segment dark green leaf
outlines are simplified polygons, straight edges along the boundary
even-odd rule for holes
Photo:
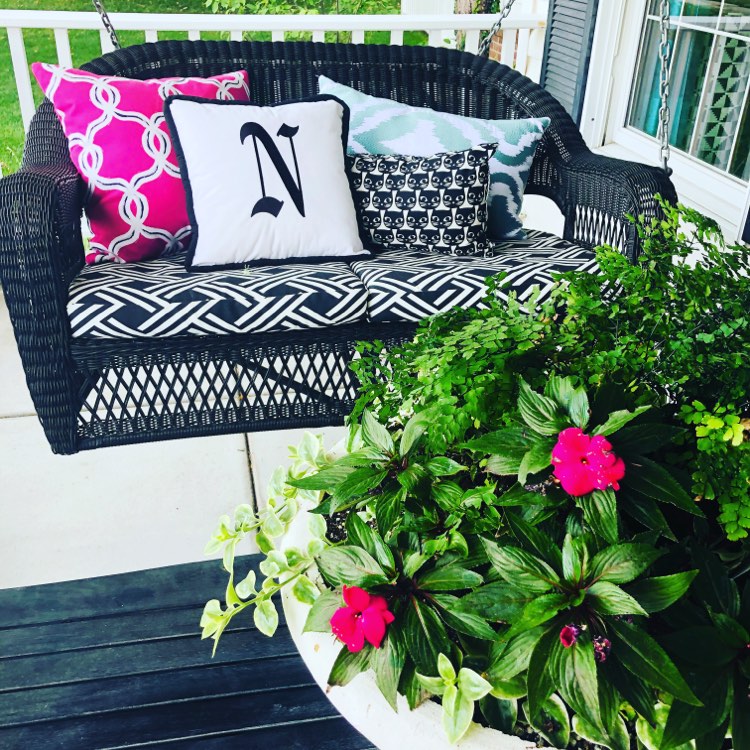
[[[443,456],[430,459],[427,463],[425,469],[431,474],[436,477],[451,476],[466,470],[467,467],[450,458]]]
[[[586,600],[595,611],[602,615],[644,615],[648,614],[635,599],[618,586],[606,581],[600,580],[587,589]]]
[[[599,678],[598,681],[599,706],[602,719],[602,724],[608,735],[612,736],[622,699],[613,684],[609,682],[605,679]],[[600,675],[602,673],[598,670]]]
[[[570,719],[564,703],[556,694],[552,694],[538,709],[536,713],[532,713],[529,708],[528,702],[524,704],[524,711],[531,726],[549,742],[554,747],[563,749],[567,748],[570,740]]]
[[[347,684],[355,677],[362,672],[367,671],[370,667],[370,656],[374,650],[368,648],[352,654],[345,645],[339,653],[332,667],[328,680],[328,684],[334,686],[343,686]]]
[[[430,477],[425,468],[418,464],[414,463],[398,473],[397,480],[402,487],[409,493],[417,494],[430,487]]]
[[[606,732],[601,715],[599,700],[597,671],[592,640],[580,638],[571,648],[560,648],[556,650],[555,657],[551,662],[552,678],[562,696],[575,712],[595,727]]]
[[[336,587],[344,585],[357,586],[367,589],[376,585],[386,583],[388,579],[383,570],[376,560],[364,550],[358,547],[348,546],[326,548],[315,560],[322,575],[331,586]]]
[[[528,628],[535,627],[548,621],[557,615],[562,610],[569,606],[569,595],[559,593],[552,593],[537,596],[530,600],[524,608],[520,618],[512,624],[510,629],[505,636],[509,638]]]
[[[380,424],[374,416],[366,409],[363,413],[361,422],[362,436],[365,444],[374,448],[387,456],[394,454],[394,443],[386,427]]]
[[[633,459],[627,468],[623,485],[652,499],[662,502],[666,502],[694,515],[703,516],[702,511],[686,491],[665,468],[647,458],[641,456]]]
[[[740,674],[736,674],[734,682],[734,700],[732,713],[731,726],[734,750],[750,750],[750,684],[747,678],[742,677]]]
[[[590,569],[590,576],[592,580],[603,580],[618,584],[628,583],[640,575],[657,559],[664,553],[648,545],[636,543],[624,543],[607,547],[595,555],[591,562]]]
[[[668,693],[681,700],[692,705],[701,705],[699,699],[695,696],[670,658],[654,639],[637,626],[614,620],[610,622],[613,650],[617,651],[618,659],[627,669],[653,686]]]
[[[618,493],[619,507],[625,513],[648,529],[657,531],[670,540],[677,541],[658,503],[642,494],[622,488]]]
[[[618,662],[616,654],[612,654],[605,662],[600,664],[599,668],[605,677],[617,690],[620,695],[642,716],[651,724],[656,723],[656,716],[654,712],[654,707],[656,699],[654,690],[645,684],[638,676],[631,673]]]
[[[686,663],[706,667],[720,667],[730,663],[737,656],[737,650],[724,643],[716,629],[709,626],[696,626],[672,633],[664,638],[665,645],[670,652]]]
[[[447,512],[453,512],[460,506],[464,491],[456,482],[449,481],[432,482],[431,494],[431,498],[439,507]]]
[[[423,702],[429,698],[429,694],[424,690],[416,675],[416,669],[413,663],[407,658],[407,662],[402,673],[399,685],[399,692],[406,697],[410,709],[413,710]]]
[[[627,587],[627,592],[636,599],[647,612],[653,613],[662,611],[680,599],[687,591],[698,572],[697,570],[693,570],[666,576],[654,577],[635,582]]]
[[[487,454],[497,454],[501,456],[516,457],[519,463],[521,459],[530,446],[531,442],[527,429],[517,427],[509,427],[477,437],[460,446],[472,451]]]
[[[738,649],[745,649],[750,642],[750,635],[746,629],[733,618],[721,613],[717,613],[709,608],[709,614],[713,623],[716,627],[722,640],[731,647]]]
[[[483,640],[495,641],[497,634],[488,623],[486,619],[476,614],[453,609],[441,609],[440,612],[441,617],[449,627],[458,632]]]
[[[507,518],[510,529],[523,547],[528,551],[537,554],[556,570],[560,570],[562,566],[562,558],[559,546],[547,535],[538,528],[524,521],[518,513],[507,511]]]
[[[379,649],[374,649],[370,663],[375,675],[376,683],[381,692],[393,709],[397,710],[397,696],[399,683],[406,659],[406,650],[395,629],[390,629]]]
[[[545,703],[555,688],[554,679],[549,668],[557,653],[562,647],[560,643],[558,628],[552,627],[543,634],[536,644],[528,661],[527,682],[528,708],[531,715],[538,715],[542,710]]]
[[[433,410],[429,409],[418,413],[411,417],[404,427],[400,441],[399,454],[402,458],[408,454],[414,446],[418,444],[421,438],[430,425],[430,420]]]
[[[661,423],[644,423],[625,427],[612,436],[611,442],[613,446],[613,450],[616,455],[627,455],[631,454],[642,455],[647,455],[672,442],[680,435],[685,433],[685,429]]]
[[[449,654],[452,647],[444,625],[437,613],[428,605],[412,597],[408,603],[402,632],[408,651],[416,666],[418,672],[427,676],[437,676],[437,658],[440,653]]]
[[[725,738],[729,728],[729,718],[716,728],[709,732],[696,738],[695,743],[695,750],[721,750],[724,746]]]
[[[488,558],[501,577],[509,583],[519,588],[537,593],[545,593],[555,585],[559,583],[559,576],[548,564],[519,548],[507,546],[502,548],[492,541],[483,539]]]
[[[357,469],[348,476],[339,484],[335,488],[331,494],[331,513],[346,509],[365,499],[370,491],[378,487],[386,478],[388,474],[386,470],[377,470],[367,467]]]
[[[351,512],[347,517],[346,525],[348,542],[364,549],[379,563],[386,573],[391,574],[395,571],[395,563],[393,554],[388,546],[377,532],[364,522],[357,513]]]
[[[588,567],[588,555],[585,543],[580,537],[574,539],[570,534],[566,534],[563,545],[562,556],[562,567],[564,579],[568,582],[577,584],[583,580]]]
[[[614,490],[610,488],[606,490],[595,490],[588,495],[579,498],[579,502],[582,509],[585,522],[595,534],[610,544],[615,544],[619,541],[617,503]]]
[[[517,719],[517,701],[498,699],[491,695],[488,695],[480,700],[480,709],[487,723],[490,727],[506,734],[510,734],[514,729]]]
[[[404,498],[404,490],[401,489],[397,490],[389,490],[382,493],[377,499],[375,507],[375,514],[379,532],[385,536],[391,531],[402,514]]]
[[[729,576],[727,567],[716,554],[696,545],[691,548],[694,566],[701,571],[692,585],[692,594],[702,600],[710,607],[734,617],[738,615],[740,607],[739,591],[735,583]]]
[[[494,582],[483,586],[465,595],[459,599],[455,609],[480,615],[490,621],[497,622],[514,622],[520,615],[527,603],[537,595],[535,594],[520,590],[505,582]]]
[[[574,392],[568,408],[568,413],[574,425],[582,429],[586,429],[590,416],[590,408],[588,398],[586,392],[583,388],[577,388]]]
[[[483,583],[483,578],[480,574],[457,565],[450,565],[436,568],[419,577],[417,584],[420,589],[428,591],[453,591],[476,588]]]
[[[537,506],[545,502],[545,497],[537,493],[528,491],[521,484],[517,483],[495,500],[494,504],[499,507],[522,507]]]
[[[529,629],[502,645],[500,650],[491,663],[488,672],[487,679],[491,682],[504,682],[523,672],[528,668],[531,655],[545,631],[542,627]]]
[[[608,436],[618,431],[638,416],[651,408],[650,406],[642,406],[637,408],[632,412],[625,410],[612,412],[607,419],[605,423],[594,429],[593,434],[598,435]]]
[[[325,590],[320,594],[311,607],[302,632],[330,632],[330,622],[331,618],[337,609],[344,606],[343,600],[339,591]]]
[[[334,465],[323,468],[315,474],[295,479],[287,479],[286,483],[294,487],[302,489],[319,491],[323,490],[330,491],[334,489],[354,472],[356,468],[349,466]]]
[[[518,481],[521,485],[525,484],[529,475],[535,474],[549,468],[551,464],[551,451],[554,444],[547,441],[541,441],[533,445],[524,455],[518,470]]]
[[[519,389],[518,407],[524,421],[536,432],[542,435],[555,436],[564,429],[570,426],[570,422],[553,399],[534,392],[524,380],[520,380]]]
[[[731,706],[730,675],[723,674],[713,680],[707,679],[708,675],[702,675],[701,685],[696,684],[696,693],[705,705],[701,707],[692,706],[677,700],[673,701],[665,728],[662,741],[663,750],[676,747],[706,733],[722,724],[727,717]]]
[[[631,745],[627,727],[623,719],[618,715],[615,720],[612,732],[606,733],[595,727],[577,714],[573,719],[572,727],[574,732],[579,736],[593,744],[611,748],[611,750],[630,750]]]

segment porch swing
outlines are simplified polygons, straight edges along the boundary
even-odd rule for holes
[[[419,317],[391,310],[385,317],[367,313],[353,322],[325,327],[281,328],[230,334],[142,336],[87,336],[72,328],[69,306],[71,285],[96,266],[85,266],[80,223],[86,197],[83,182],[71,161],[66,140],[50,101],[44,100],[30,124],[21,170],[0,180],[0,277],[33,402],[53,452],[69,455],[85,449],[167,439],[341,424],[356,398],[358,384],[349,368],[357,342],[378,340],[389,346],[412,337]],[[562,239],[536,233],[513,249],[515,259],[526,253],[543,275],[592,263],[591,248],[603,243],[614,245],[633,260],[640,250],[639,238],[625,215],[660,216],[656,193],[673,202],[677,198],[668,175],[668,2],[662,2],[662,169],[595,155],[588,149],[571,117],[548,92],[511,68],[483,57],[515,0],[507,2],[477,55],[443,48],[303,42],[161,41],[122,48],[100,0],[93,1],[116,50],[83,66],[87,72],[138,79],[214,75],[230,70],[247,69],[253,101],[262,105],[314,95],[319,74],[369,94],[455,114],[493,120],[548,116],[552,120],[536,152],[526,191],[553,199],[565,220]],[[449,297],[441,286],[441,274],[483,287],[484,278],[505,268],[492,260],[438,256],[426,260],[439,294],[419,299],[419,306]],[[162,259],[142,263],[141,275],[153,280],[164,274],[178,286],[185,271]],[[105,271],[112,283],[125,266],[112,264]]]

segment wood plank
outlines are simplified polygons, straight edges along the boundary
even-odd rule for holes
[[[336,714],[336,710],[318,687],[314,685],[251,695],[221,695],[183,702],[175,701],[144,708],[126,709],[94,715],[83,715],[68,719],[34,723],[0,729],[0,748],[34,749],[39,748],[91,748],[118,747],[125,742],[161,742],[169,739],[198,737],[208,734],[241,730],[253,727],[282,727],[308,720]],[[308,740],[315,740],[308,733]]]
[[[128,612],[140,612],[186,606],[222,596],[226,583],[226,574],[219,561],[209,561],[115,575],[31,587],[0,590],[0,609],[4,614],[1,630],[5,628],[68,620],[76,620]],[[236,570],[246,572],[255,556],[244,556],[237,559]]]
[[[259,690],[282,689],[287,687],[314,684],[308,669],[297,653],[278,657],[268,662],[262,662],[263,668],[259,670],[259,662],[255,659],[171,670],[167,675],[157,672],[36,688],[5,693],[0,701],[0,725],[5,726],[68,718],[86,714],[95,714],[130,707],[143,707],[154,704],[192,699],[230,693],[251,693]]]

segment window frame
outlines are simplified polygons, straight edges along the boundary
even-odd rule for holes
[[[637,66],[643,25],[649,0],[607,0],[600,3],[589,70],[596,72],[589,77],[582,119],[582,133],[590,147],[620,155],[637,154],[637,159],[653,165],[659,165],[659,147],[657,139],[626,124]],[[744,221],[748,183],[732,175],[673,148],[671,152],[670,165],[674,171],[672,178],[680,198],[716,219],[730,232],[732,241],[736,238]]]

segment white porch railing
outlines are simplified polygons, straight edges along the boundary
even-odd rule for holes
[[[457,37],[462,39],[461,45],[466,51],[477,52],[481,32],[489,29],[497,18],[493,15],[478,14],[424,15],[227,15],[195,14],[145,14],[113,13],[110,18],[117,31],[138,31],[143,33],[146,43],[168,38],[176,32],[187,33],[189,39],[199,39],[204,32],[224,32],[233,40],[240,40],[248,32],[270,32],[273,41],[282,41],[288,32],[310,32],[314,41],[324,41],[326,32],[351,32],[353,43],[364,43],[366,31],[390,32],[390,44],[402,44],[405,31],[427,31],[429,46],[455,46]],[[73,65],[69,31],[84,29],[99,31],[102,52],[111,51],[112,47],[96,13],[83,12],[0,10],[0,28],[6,27],[23,125],[27,129],[35,108],[23,31],[27,29],[53,29],[58,63],[67,66]],[[546,11],[512,13],[504,24],[500,60],[538,81],[543,52],[546,17]]]

